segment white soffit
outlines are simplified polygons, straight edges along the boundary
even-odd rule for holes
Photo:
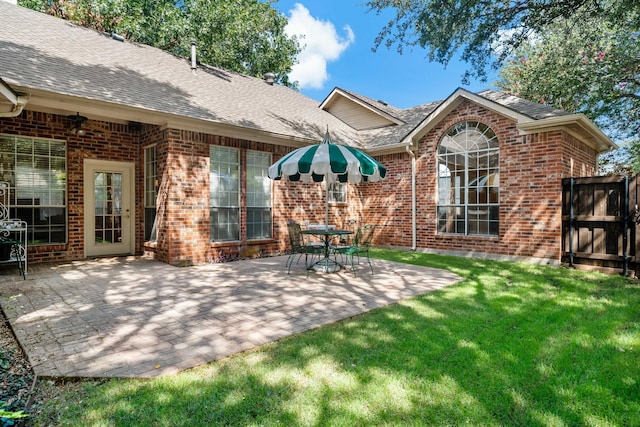
[[[256,129],[251,129],[218,122],[170,114],[137,107],[96,101],[84,98],[33,90],[29,105],[29,110],[60,115],[67,115],[79,113],[91,119],[115,123],[125,124],[131,121],[159,126],[163,128],[177,129],[250,140],[277,145],[297,147],[315,143],[315,140],[301,137],[294,137]]]

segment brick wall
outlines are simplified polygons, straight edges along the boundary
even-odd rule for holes
[[[417,248],[445,252],[478,253],[541,258],[559,261],[561,256],[561,179],[572,176],[591,176],[596,174],[596,152],[565,132],[559,130],[526,136],[519,135],[514,122],[509,119],[465,101],[444,119],[420,141],[416,157],[417,229]],[[500,181],[499,236],[491,237],[438,234],[436,226],[437,146],[443,135],[454,124],[469,120],[479,121],[488,125],[497,134],[500,150]],[[370,205],[363,218],[380,226],[380,231],[374,242],[380,244],[411,247],[411,182],[410,171],[411,159],[408,154],[379,157],[380,162],[389,167],[389,178],[380,185],[373,185],[365,190],[363,201]]]
[[[186,265],[197,264],[241,257],[251,257],[266,254],[275,254],[285,250],[285,244],[279,219],[283,216],[274,205],[274,234],[272,239],[253,241],[247,240],[246,217],[246,180],[241,179],[240,232],[240,240],[232,242],[211,242],[209,214],[210,206],[209,163],[209,145],[218,145],[240,149],[240,177],[246,176],[246,150],[284,153],[286,149],[268,144],[172,129],[166,131],[166,137],[158,146],[158,173],[161,178],[157,210],[158,220],[158,242],[154,245],[146,245],[147,250],[154,253],[157,258],[174,265]],[[278,206],[278,198],[274,197],[274,203]]]
[[[574,176],[590,176],[596,174],[596,153],[568,133],[558,130],[534,135],[520,136],[513,121],[465,100],[420,141],[416,156],[417,247],[421,249],[560,259],[561,243],[561,178]],[[65,140],[68,144],[68,243],[64,245],[33,246],[29,248],[30,262],[78,259],[84,256],[84,212],[83,159],[95,159],[136,162],[136,221],[135,244],[136,253],[149,252],[159,259],[174,265],[190,265],[238,257],[284,253],[289,247],[286,221],[291,220],[323,223],[325,216],[325,184],[275,181],[273,187],[273,238],[262,241],[246,241],[246,182],[242,178],[241,237],[239,242],[213,243],[209,241],[209,146],[213,144],[239,148],[241,155],[241,177],[245,176],[246,150],[255,150],[272,153],[274,162],[292,149],[287,147],[147,125],[134,129],[124,124],[100,123],[110,131],[110,135],[88,130],[86,135],[80,137],[69,134],[67,117],[26,111],[17,118],[0,120],[0,133]],[[451,126],[466,120],[477,120],[490,126],[497,135],[500,148],[500,220],[499,237],[485,237],[438,234],[436,228],[436,150],[443,133]],[[348,203],[329,205],[330,223],[345,227],[348,220],[376,224],[379,228],[373,243],[387,246],[410,247],[412,243],[411,204],[411,157],[407,152],[377,157],[388,168],[387,179],[377,183],[348,184]],[[159,187],[159,195],[157,204],[158,240],[154,243],[144,243],[144,214],[143,149],[151,144],[157,144]]]
[[[67,207],[68,223],[68,240],[66,244],[54,245],[33,245],[28,247],[29,262],[68,260],[84,258],[84,199],[83,166],[84,159],[96,159],[131,162],[137,162],[139,154],[138,135],[130,130],[126,124],[91,122],[106,128],[110,132],[108,136],[104,133],[87,128],[84,136],[72,135],[69,131],[69,119],[65,116],[28,111],[23,111],[18,118],[0,118],[0,133],[67,141],[67,179],[68,201]],[[144,216],[136,215],[136,230],[140,230]],[[136,205],[142,202],[142,192],[136,192]],[[142,247],[141,240],[136,239],[136,251],[141,252]],[[136,163],[136,170],[140,169],[139,164]]]

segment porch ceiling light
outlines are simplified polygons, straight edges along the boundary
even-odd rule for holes
[[[70,133],[74,135],[82,136],[86,134],[86,132],[83,128],[83,124],[88,121],[87,117],[79,115],[79,112],[75,115],[71,115],[67,116],[71,124]]]

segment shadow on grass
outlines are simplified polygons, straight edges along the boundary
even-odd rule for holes
[[[640,368],[638,361],[640,349],[640,288],[636,282],[620,277],[538,266],[376,250],[377,257],[449,270],[467,279],[459,284],[287,339],[180,375],[147,381],[113,381],[89,387],[81,403],[71,406],[61,414],[68,423],[123,425],[183,425],[459,425],[577,425],[598,424],[621,425],[640,419]]]

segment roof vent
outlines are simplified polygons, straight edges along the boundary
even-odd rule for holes
[[[264,73],[263,77],[265,82],[270,85],[273,85],[275,82],[275,74],[271,72],[266,72],[268,73]]]
[[[125,40],[124,36],[117,34],[112,32],[110,35],[111,38],[117,41],[124,42]]]
[[[197,65],[196,58],[196,41],[192,39],[191,44],[191,69],[194,75],[195,74],[196,74]]]
[[[389,105],[386,103],[388,102],[386,102],[382,100],[377,100],[377,102],[385,106]]]

